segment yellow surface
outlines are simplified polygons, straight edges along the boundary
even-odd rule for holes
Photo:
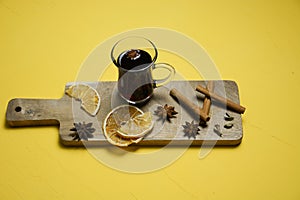
[[[143,1],[102,1],[0,0],[0,74],[1,78],[0,113],[2,123],[0,135],[0,199],[232,199],[300,199],[300,144],[299,124],[300,46],[300,2],[295,0],[279,1],[231,1],[200,1],[196,0],[180,1],[165,1],[161,0]],[[216,148],[204,159],[198,159],[199,148],[190,148],[173,164],[155,172],[142,174],[129,174],[114,170],[100,163],[83,148],[63,148],[58,141],[58,129],[54,127],[25,128],[11,129],[5,126],[5,114],[7,103],[11,98],[20,97],[47,98],[58,98],[62,96],[65,83],[75,80],[81,64],[94,47],[111,36],[130,29],[156,26],[176,30],[194,39],[204,47],[216,63],[223,79],[235,80],[239,84],[241,103],[248,108],[243,116],[244,137],[241,145],[235,148]],[[106,79],[114,79],[114,74]]]

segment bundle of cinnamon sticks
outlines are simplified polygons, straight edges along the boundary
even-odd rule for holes
[[[214,101],[224,105],[226,105],[227,108],[240,114],[244,113],[246,108],[226,98],[216,94],[213,92],[214,88],[214,82],[212,81],[208,81],[206,88],[202,87],[204,86],[198,85],[195,90],[205,95],[205,97],[202,108],[201,108],[193,103],[177,90],[174,88],[170,90],[170,95],[175,99],[181,103],[184,107],[200,117],[200,119],[206,122],[210,120],[209,114],[211,103],[211,101]]]

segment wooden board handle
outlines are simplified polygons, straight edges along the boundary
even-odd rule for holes
[[[6,120],[9,126],[23,126],[44,125],[58,125],[59,121],[58,117],[60,112],[59,110],[60,100],[48,99],[12,99],[8,104],[6,114]]]

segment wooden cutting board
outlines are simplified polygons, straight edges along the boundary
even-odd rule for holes
[[[110,111],[115,107],[127,103],[119,97],[116,87],[116,82],[84,82],[97,90],[101,99],[100,109],[97,115],[93,117],[86,113],[80,106],[80,102],[72,98],[65,94],[61,99],[28,99],[22,98],[12,99],[8,104],[6,116],[7,123],[12,127],[23,126],[54,125],[59,126],[59,134],[61,143],[68,146],[75,146],[88,145],[95,146],[108,144],[102,130],[102,125],[105,118]],[[206,81],[174,81],[162,87],[154,89],[154,94],[151,100],[145,105],[140,108],[144,111],[149,111],[153,113],[159,105],[163,105],[167,104],[173,106],[178,113],[175,118],[171,118],[171,122],[165,121],[158,121],[158,117],[154,115],[155,124],[153,130],[140,142],[135,145],[165,145],[169,144],[180,145],[200,145],[204,143],[210,145],[236,145],[240,143],[243,136],[242,119],[240,114],[228,110],[222,105],[212,102],[210,113],[211,118],[206,127],[201,127],[198,135],[194,138],[187,138],[184,134],[182,125],[186,122],[199,122],[199,118],[190,113],[179,105],[169,94],[170,89],[175,88],[196,104],[202,107],[204,96],[195,91],[196,86],[200,84],[205,87]],[[239,104],[239,94],[237,84],[233,81],[215,81],[215,86],[214,93],[221,95]],[[87,140],[76,140],[69,134],[73,133],[70,129],[74,128],[74,123],[92,123],[92,128],[96,129],[92,137]],[[235,118],[230,123],[234,125],[229,130],[223,127],[228,122],[223,119],[226,112]],[[217,123],[221,126],[222,136],[215,133],[214,128]],[[74,83],[67,83],[65,89],[66,89]]]

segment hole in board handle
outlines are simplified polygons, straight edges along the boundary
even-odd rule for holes
[[[23,109],[19,106],[17,106],[15,109],[16,112],[19,112]]]

